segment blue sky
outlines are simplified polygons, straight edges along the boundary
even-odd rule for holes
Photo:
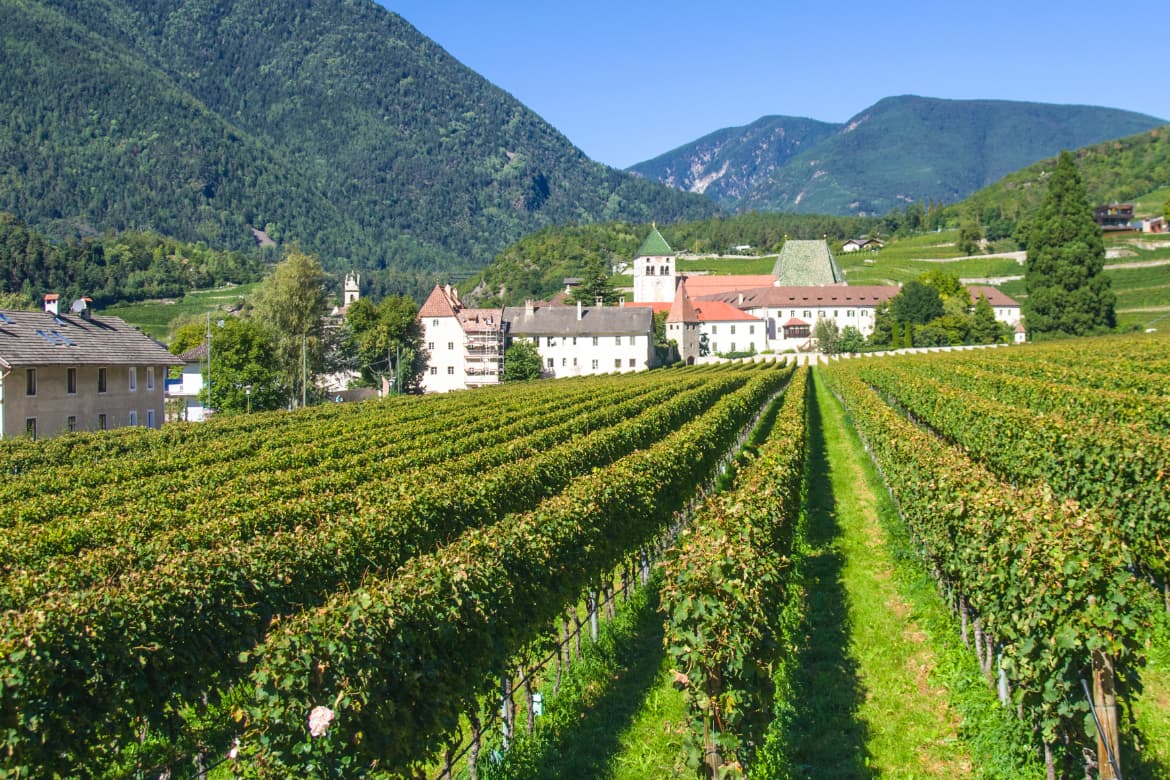
[[[1137,111],[1170,120],[1170,63],[1165,58],[1167,21],[1155,22],[1153,9],[1070,0],[1062,3],[990,0],[982,3],[918,2],[721,2],[602,0],[586,3],[520,0],[379,0],[467,65],[535,111],[593,159],[621,168],[651,158],[720,128],[746,124],[762,116],[779,113],[841,123],[883,97],[905,94],[958,99],[980,98],[1099,105]]]

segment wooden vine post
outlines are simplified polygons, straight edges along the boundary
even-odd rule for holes
[[[1093,676],[1093,705],[1097,721],[1100,725],[1098,732],[1097,754],[1101,780],[1121,780],[1120,771],[1121,763],[1117,707],[1113,664],[1112,659],[1099,650],[1093,650],[1092,654]]]

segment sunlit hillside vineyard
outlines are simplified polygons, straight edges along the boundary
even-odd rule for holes
[[[224,418],[209,423],[0,443],[0,525],[0,777],[461,777],[528,777],[526,767],[567,759],[573,729],[599,728],[588,713],[614,677],[587,659],[622,627],[622,615],[654,593],[666,687],[638,689],[645,699],[673,698],[680,712],[656,730],[674,740],[646,760],[655,775],[803,777],[815,769],[795,734],[832,718],[796,697],[812,621],[809,498],[829,485],[824,441],[848,441],[882,479],[933,596],[954,613],[951,629],[930,626],[970,666],[991,717],[1012,723],[1006,744],[986,745],[967,716],[942,718],[971,776],[1029,776],[1047,761],[1053,776],[1078,777],[1098,748],[1083,689],[1108,674],[1120,702],[1127,777],[1154,777],[1169,765],[1167,659],[1158,647],[1167,609],[1170,338],[1131,336],[1038,345],[847,359],[810,369],[775,360],[510,385],[444,395]],[[888,773],[945,776],[937,765],[895,766],[872,744],[865,759]],[[1012,771],[987,751],[1026,756]],[[863,641],[864,624],[838,640],[851,647]],[[939,687],[947,708],[967,693]],[[871,697],[884,693],[859,663]]]

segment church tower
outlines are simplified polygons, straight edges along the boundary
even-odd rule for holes
[[[634,284],[634,302],[670,302],[674,299],[676,282],[675,267],[676,255],[655,225],[635,255],[633,272]]]
[[[676,288],[672,304],[665,322],[666,338],[676,343],[680,359],[687,365],[692,365],[699,355],[700,325],[699,317],[687,293],[685,282],[680,282]]]
[[[347,307],[360,298],[360,276],[354,271],[352,271],[345,276],[343,291],[343,307]]]

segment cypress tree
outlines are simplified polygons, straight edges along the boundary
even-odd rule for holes
[[[1060,156],[1040,210],[1030,223],[1027,231],[1025,284],[1028,296],[1024,304],[1025,321],[1030,332],[1038,336],[1085,335],[1110,329],[1115,326],[1115,297],[1108,277],[1103,274],[1105,252],[1101,229],[1093,219],[1086,191],[1072,155],[1065,150]]]

